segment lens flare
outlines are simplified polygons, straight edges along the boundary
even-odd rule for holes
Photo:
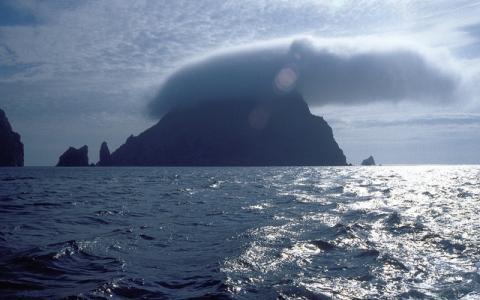
[[[293,68],[289,67],[283,67],[277,74],[275,78],[275,86],[278,91],[283,93],[287,92],[291,90],[295,87],[298,76],[296,72]]]

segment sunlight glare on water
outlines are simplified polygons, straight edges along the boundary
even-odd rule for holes
[[[281,294],[287,298],[305,295],[322,295],[339,299],[349,299],[353,295],[359,298],[374,298],[386,296],[421,298],[435,297],[448,298],[472,295],[468,291],[478,292],[479,284],[476,262],[479,257],[478,246],[480,242],[478,235],[480,227],[476,217],[480,211],[478,204],[479,199],[478,170],[459,167],[420,166],[416,167],[383,167],[345,169],[310,169],[296,170],[295,180],[289,185],[279,185],[278,189],[284,197],[290,196],[296,205],[291,204],[287,210],[277,209],[275,219],[285,221],[275,230],[271,225],[251,232],[255,237],[246,252],[256,254],[227,261],[225,271],[241,278],[274,278],[271,283],[266,282],[263,288],[283,282],[277,286]],[[249,261],[252,267],[246,271],[236,268],[237,261]],[[277,232],[275,240],[271,239],[271,232]],[[248,282],[238,281],[248,286]]]

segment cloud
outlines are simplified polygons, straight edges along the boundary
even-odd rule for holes
[[[151,114],[158,117],[175,108],[206,100],[230,100],[253,99],[260,97],[267,97],[275,93],[285,93],[296,88],[311,106],[320,106],[328,104],[344,104],[351,105],[379,101],[395,102],[405,100],[439,103],[453,100],[461,83],[461,78],[448,55],[439,53],[410,44],[398,44],[382,43],[369,39],[360,39],[340,40],[336,39],[316,40],[309,38],[301,38],[288,41],[278,41],[270,43],[221,51],[186,64],[167,77],[156,96],[149,105]]]
[[[10,0],[5,0],[0,3],[0,26],[12,26],[33,25],[38,23],[38,21],[32,13],[28,10],[22,9],[22,6],[20,4]]]
[[[414,115],[402,118],[397,118],[390,116],[390,119],[374,120],[369,119],[367,120],[354,120],[350,121],[338,120],[333,120],[332,124],[337,124],[341,127],[350,128],[360,128],[391,127],[407,127],[420,128],[420,126],[440,127],[443,131],[447,128],[459,127],[461,128],[480,127],[480,114],[435,114],[433,115]]]
[[[434,48],[448,48],[462,64],[462,73],[480,70],[479,50],[475,36],[465,30],[465,26],[478,23],[479,5],[468,0],[384,1],[357,0],[335,1],[304,0],[292,1],[261,0],[228,1],[216,0],[194,1],[185,0],[167,1],[84,1],[70,0],[60,1],[0,0],[0,106],[9,110],[9,117],[16,124],[24,124],[20,131],[30,152],[26,157],[27,163],[54,164],[65,147],[75,137],[68,129],[72,123],[84,129],[83,119],[86,115],[111,114],[121,119],[128,114],[137,121],[111,122],[112,126],[98,126],[106,130],[103,134],[97,133],[95,142],[88,143],[91,149],[105,139],[122,142],[125,136],[141,132],[146,126],[132,124],[150,124],[155,120],[146,120],[141,111],[158,90],[159,80],[180,66],[184,60],[216,49],[299,35],[313,35],[319,37],[345,37],[349,39],[353,36],[401,37],[411,39]],[[56,138],[49,142],[49,147],[55,144],[55,151],[45,151],[45,159],[38,156],[39,150],[45,142],[37,134],[40,126],[48,126],[49,132],[43,136]],[[365,108],[362,116],[376,120],[378,115],[386,115],[393,107],[387,104],[379,110]],[[352,40],[351,53],[370,53],[369,42]],[[288,52],[292,40],[250,48],[271,48]],[[335,113],[345,115],[347,109],[334,107],[328,113],[325,105],[315,110],[328,118]],[[342,52],[333,48],[340,44],[330,40],[318,47],[337,53]],[[480,95],[475,87],[478,76],[470,78],[468,95]],[[359,107],[349,107],[348,112],[358,111]],[[291,73],[284,71],[282,78],[287,79]],[[468,52],[466,57],[458,54],[460,50]],[[407,48],[417,52],[417,46]],[[383,138],[381,134],[368,133]],[[473,109],[480,110],[477,104]],[[428,53],[420,56],[430,57]]]

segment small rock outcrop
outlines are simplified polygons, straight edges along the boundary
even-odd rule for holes
[[[111,157],[110,151],[106,142],[104,141],[101,145],[99,156],[100,161],[96,164],[99,166],[112,166]]]
[[[88,148],[86,145],[78,149],[71,147],[61,155],[57,164],[58,167],[78,167],[89,166],[88,152]]]
[[[0,108],[0,166],[9,166],[18,167],[24,165],[24,147],[19,134],[13,131],[8,119],[4,111]]]
[[[207,101],[170,111],[155,125],[137,136],[132,136],[111,155],[112,165],[117,166],[311,166],[331,165],[346,166],[346,157],[336,142],[331,128],[323,118],[311,114],[307,104],[299,93],[294,92],[287,95],[277,95],[258,99],[218,100]]]
[[[376,164],[374,159],[373,156],[369,156],[368,158],[362,161],[361,165],[364,166],[375,166]]]

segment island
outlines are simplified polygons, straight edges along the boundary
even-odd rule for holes
[[[97,166],[111,166],[111,154],[107,143],[104,141],[101,145],[99,155],[99,161],[97,164]]]
[[[21,137],[18,133],[14,132],[5,112],[0,108],[0,166],[20,167],[24,165],[24,146],[21,141]]]
[[[373,156],[369,156],[368,158],[363,160],[361,164],[363,166],[375,166],[376,164],[374,159]]]
[[[224,99],[205,101],[171,110],[156,124],[137,136],[130,136],[125,143],[110,155],[110,165],[115,166],[326,166],[347,166],[345,155],[335,140],[331,128],[323,118],[312,114],[302,96],[295,91],[285,95],[278,95],[255,99]]]
[[[82,167],[89,166],[88,149],[86,145],[82,147],[78,149],[77,149],[73,147],[70,147],[61,155],[57,164],[57,167]]]

